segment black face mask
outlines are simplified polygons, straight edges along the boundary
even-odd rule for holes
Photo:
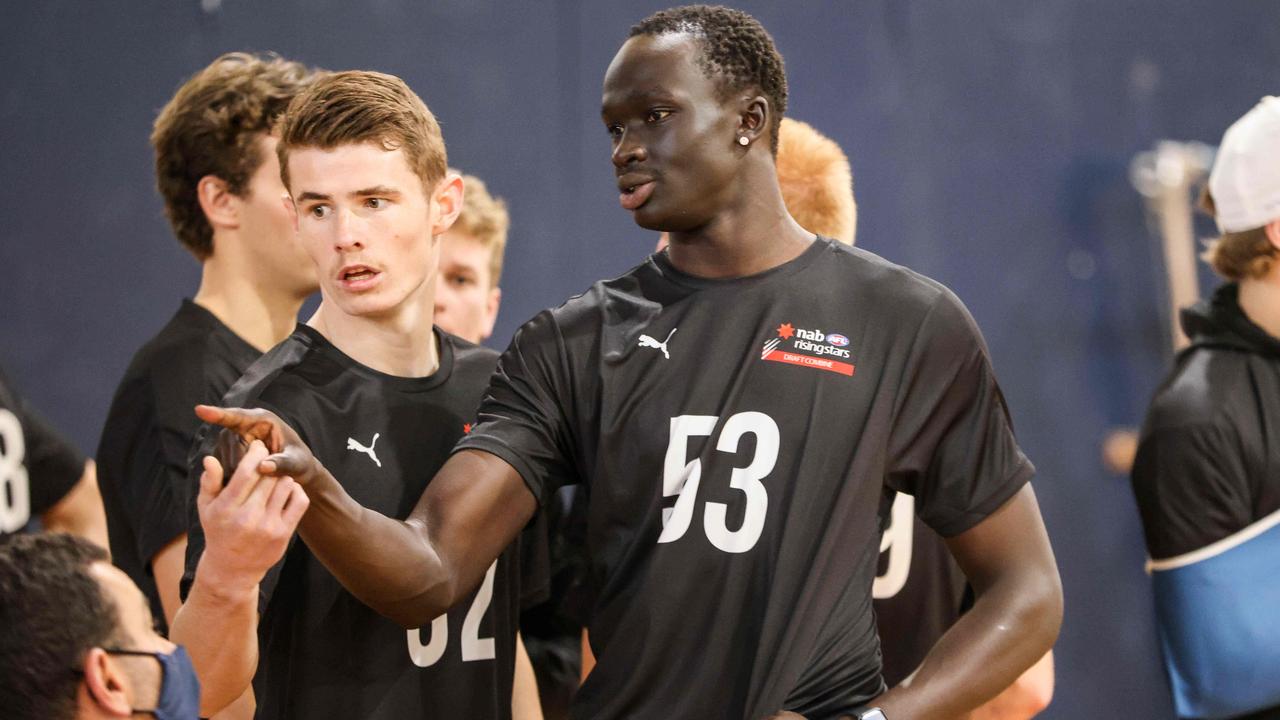
[[[134,713],[148,713],[153,715],[159,720],[196,720],[199,716],[200,685],[193,666],[189,657],[182,646],[177,646],[173,652],[168,654],[157,652],[104,647],[104,651],[110,654],[153,657],[160,663],[162,671],[161,688],[155,709],[136,709]]]

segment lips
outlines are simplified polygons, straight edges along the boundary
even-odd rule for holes
[[[358,291],[370,288],[380,280],[382,273],[366,265],[351,265],[343,267],[338,275],[338,279],[344,288],[351,291]]]
[[[633,184],[620,184],[621,190],[619,197],[620,205],[626,210],[636,210],[647,202],[652,194],[655,186],[654,181],[650,180]]]

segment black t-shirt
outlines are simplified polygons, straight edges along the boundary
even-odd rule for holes
[[[85,461],[83,455],[56,431],[20,397],[7,377],[0,371],[0,538],[22,531],[67,495],[83,476]]]
[[[1237,285],[1223,285],[1212,298],[1182,312],[1182,324],[1193,343],[1179,354],[1176,365],[1153,398],[1143,429],[1131,479],[1142,518],[1149,556],[1158,561],[1197,550],[1228,537],[1280,509],[1280,339],[1272,337],[1248,319],[1239,307]]]
[[[97,452],[98,477],[107,517],[113,562],[131,577],[151,602],[152,615],[163,628],[165,617],[150,564],[156,553],[186,531],[194,489],[188,485],[188,456],[201,424],[193,412],[196,404],[216,404],[232,385],[261,354],[206,309],[186,299],[165,327],[136,353],[112,401]]]
[[[260,656],[254,683],[259,718],[363,718],[367,719],[438,718],[510,718],[516,630],[523,596],[546,590],[521,581],[521,540],[509,547],[490,569],[479,588],[429,627],[408,631],[364,605],[338,582],[304,544],[293,540],[283,560],[270,570],[261,584],[259,632]],[[437,331],[440,369],[426,378],[402,378],[379,373],[346,356],[313,328],[302,326],[252,367],[224,398],[227,405],[268,408],[289,423],[358,504],[393,518],[405,518],[475,417],[475,410],[497,359],[494,352]],[[205,541],[197,520],[190,529],[184,591],[189,588]],[[206,433],[199,455],[211,453],[213,433]]]
[[[587,541],[594,598],[589,629],[597,664],[575,700],[575,718],[760,718],[784,707],[816,720],[855,710],[883,688],[871,596],[887,488],[914,494],[922,518],[945,536],[968,530],[1011,497],[1034,473],[1017,446],[979,331],[959,300],[941,285],[861,250],[820,239],[794,260],[755,276],[726,280],[697,279],[678,272],[662,253],[523,325],[499,363],[474,431],[458,445],[495,454],[514,466],[542,503],[563,484],[583,483],[590,489]]]
[[[890,687],[898,685],[918,667],[940,637],[960,618],[970,594],[966,579],[940,536],[914,515],[914,497],[898,493],[882,542],[877,574],[873,588],[874,606],[880,639],[884,680]]]

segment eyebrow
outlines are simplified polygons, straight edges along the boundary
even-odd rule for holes
[[[358,190],[351,193],[351,196],[356,197],[379,196],[396,196],[400,195],[400,191],[393,187],[383,185],[379,185],[368,188]]]
[[[390,186],[380,185],[361,189],[349,193],[349,197],[392,196],[397,197],[401,195],[400,191]],[[332,196],[327,194],[311,191],[305,191],[298,195],[296,199],[297,202],[316,201],[325,201],[332,200]]]

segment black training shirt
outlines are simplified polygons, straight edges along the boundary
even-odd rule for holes
[[[19,532],[65,497],[79,481],[84,471],[85,460],[82,454],[56,431],[19,396],[8,378],[0,370],[0,538]]]
[[[1212,298],[1184,311],[1180,320],[1192,344],[1178,355],[1174,368],[1154,396],[1143,428],[1131,479],[1143,522],[1149,556],[1156,561],[1177,556],[1216,543],[1280,509],[1280,341],[1250,321],[1239,307],[1237,284],[1227,284],[1218,289]]]
[[[937,283],[866,252],[820,239],[794,260],[755,276],[724,280],[695,279],[672,268],[664,252],[523,325],[503,356],[480,411],[480,424],[458,447],[485,450],[511,463],[543,504],[560,485],[584,482],[590,490],[587,543],[595,593],[589,634],[598,663],[575,700],[574,718],[760,718],[784,708],[818,720],[853,711],[883,688],[871,598],[887,489],[912,493],[921,518],[947,537],[971,528],[1011,497],[1034,473],[1018,446],[979,331],[957,297]]]
[[[165,616],[150,567],[155,554],[186,531],[194,489],[188,486],[188,456],[201,423],[194,413],[195,404],[216,404],[233,384],[261,354],[206,309],[186,299],[165,327],[136,353],[112,401],[97,452],[98,476],[107,517],[113,562],[131,577],[151,602],[152,615],[163,628]]]
[[[346,590],[296,536],[282,561],[270,570],[260,585],[259,660],[254,683],[259,718],[336,718],[400,720],[404,718],[506,719],[510,718],[516,630],[523,596],[546,590],[533,580],[522,585],[519,540],[501,555],[476,591],[430,626],[408,631],[371,609]],[[265,355],[225,396],[226,405],[270,409],[288,423],[357,503],[392,518],[406,518],[433,477],[468,428],[496,360],[496,353],[439,331],[439,370],[425,378],[403,378],[376,372],[345,355],[314,329],[301,324],[289,338]],[[205,540],[197,520],[190,528],[184,592],[190,587]],[[200,455],[212,453],[213,432],[203,439]]]

